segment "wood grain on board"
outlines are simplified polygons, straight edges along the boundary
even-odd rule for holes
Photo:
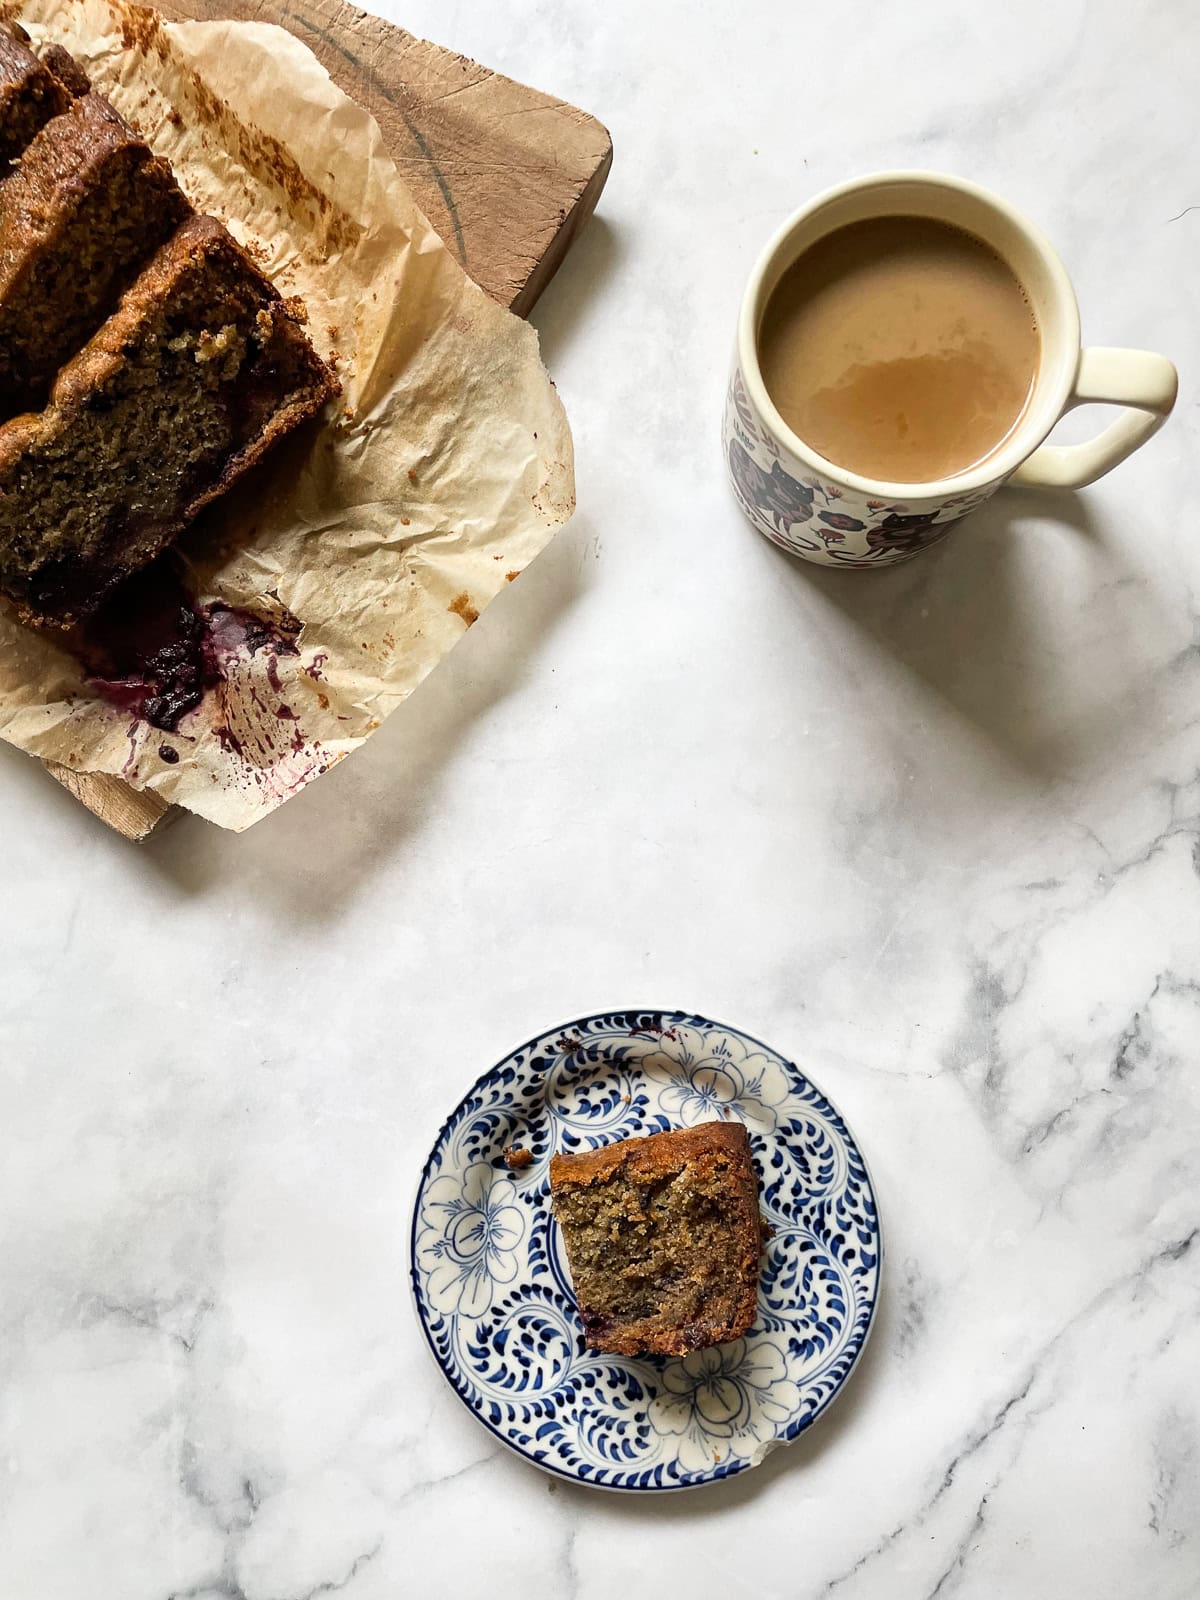
[[[369,110],[378,122],[386,145],[422,209],[468,273],[495,300],[526,316],[558,267],[580,227],[593,210],[611,167],[612,142],[598,120],[570,105],[522,85],[338,0],[165,0],[157,8],[170,19],[263,21],[285,26],[314,52],[342,90]],[[151,791],[135,791],[116,777],[78,773],[47,761],[47,770],[100,819],[130,840],[142,840],[174,809]]]
[[[592,211],[611,165],[612,145],[607,131],[596,119],[570,105],[518,83],[339,0],[163,0],[157,8],[171,19],[264,21],[284,25],[311,49],[345,93],[367,108],[379,124],[386,145],[426,215],[471,277],[496,300],[524,316],[558,267],[576,230]]]

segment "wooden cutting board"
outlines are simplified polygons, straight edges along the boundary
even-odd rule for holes
[[[497,301],[526,316],[560,264],[578,230],[593,211],[612,162],[612,139],[596,119],[562,101],[528,88],[338,0],[167,0],[158,7],[169,19],[265,21],[285,26],[312,50],[341,88],[375,116],[389,151],[422,209],[470,276]],[[152,792],[135,790],[115,777],[82,774],[48,761],[47,770],[105,823],[130,840],[142,840],[174,809]]]

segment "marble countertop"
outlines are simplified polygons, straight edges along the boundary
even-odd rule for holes
[[[0,752],[6,958],[0,976],[0,1589],[3,1600],[389,1600],[395,1596],[700,1597],[1183,1600],[1200,1592],[1200,419],[1198,322],[1200,17],[1165,0],[1016,0],[1002,7],[839,5],[411,4],[396,20],[601,115],[618,151],[601,210],[534,315],[576,433],[577,518],[368,748],[241,839],[186,818],[137,849],[108,834],[19,754]],[[645,1503],[556,1483],[503,1452],[457,1403],[422,1348],[404,1280],[404,1234],[416,1173],[441,1119],[469,1082],[520,1039],[571,1015],[629,1003],[689,1008],[733,1022],[793,1055],[840,1105],[874,1167],[889,1248],[879,1326],[843,1401],[799,1442],[728,1485]],[[1165,350],[1183,375],[1177,416],[1139,456],[1082,495],[1003,493],[940,549],[885,574],[833,574],[790,561],[743,525],[722,480],[718,420],[739,289],[764,238],[803,197],[856,171],[910,164],[951,170],[1003,191],[1049,231],[1074,274],[1089,340]]]

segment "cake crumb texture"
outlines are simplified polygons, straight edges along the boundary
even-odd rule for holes
[[[745,1127],[739,1122],[711,1122],[697,1127],[626,1140],[591,1151],[553,1156],[549,1170],[555,1215],[562,1229],[586,1341],[594,1349],[621,1354],[678,1355],[740,1337],[754,1320],[763,1236],[758,1207],[758,1187]]]
[[[13,172],[0,183],[0,418],[43,405],[57,371],[99,328],[146,259],[187,215],[189,208],[170,171],[102,97],[90,93],[73,101],[66,112],[49,120],[32,141]]]
[[[216,218],[191,215],[161,247],[90,342],[58,373],[45,411],[18,416],[0,427],[0,585],[28,616],[64,624],[91,610],[118,581],[147,564],[207,505],[255,463],[274,440],[320,409],[338,386],[273,289]]]

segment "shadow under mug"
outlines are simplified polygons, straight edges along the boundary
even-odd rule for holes
[[[1042,233],[1001,199],[962,179],[924,172],[891,172],[865,177],[827,191],[794,214],[767,245],[748,282],[739,317],[735,362],[724,413],[723,439],[727,465],[738,501],[753,526],[779,546],[807,560],[838,567],[881,567],[908,558],[944,537],[954,523],[1009,482],[1026,486],[1080,488],[1111,470],[1155,433],[1173,408],[1177,387],[1176,369],[1162,355],[1130,350],[1081,347],[1078,305],[1066,270]],[[836,466],[807,445],[785,423],[765,390],[758,359],[758,334],[766,303],[786,269],[818,239],[850,223],[895,215],[931,218],[963,228],[988,243],[1008,263],[1029,295],[1041,333],[1041,359],[1030,402],[1011,436],[982,463],[951,477],[914,485],[874,480]],[[1117,404],[1127,409],[1088,443],[1058,448],[1043,443],[1064,412],[1089,401]]]

